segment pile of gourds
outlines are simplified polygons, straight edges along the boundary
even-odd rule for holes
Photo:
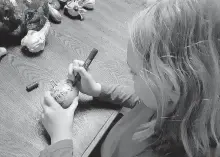
[[[64,14],[73,18],[78,18],[78,16],[80,20],[84,20],[84,16],[83,16],[85,12],[88,12],[85,10],[90,10],[94,9],[95,1],[96,0],[49,0],[49,9],[50,19],[55,22],[58,23],[60,23],[62,17],[59,11],[60,10],[64,8]]]
[[[10,42],[14,40],[14,39],[18,39],[21,44],[23,46],[27,49],[30,50],[30,53],[36,53],[44,49],[45,44],[45,40],[44,38],[46,37],[49,30],[50,24],[48,20],[49,14],[49,9],[47,0],[22,0],[24,1],[18,0],[1,0],[0,3],[0,42],[1,46],[10,45]],[[4,47],[0,47],[0,57],[4,56],[7,52],[7,51]],[[6,36],[8,40],[4,40],[5,38]]]
[[[17,36],[21,37],[21,43],[22,49],[26,50],[32,54],[36,54],[44,50],[45,44],[46,39],[50,28],[50,24],[49,20],[56,23],[61,23],[62,17],[60,10],[64,9],[64,14],[72,18],[78,18],[83,21],[84,17],[85,10],[90,10],[94,9],[95,0],[22,0],[24,1],[16,0],[1,0],[0,5],[0,33],[8,34]],[[3,47],[0,47],[0,58],[6,54],[7,54],[7,50]]]

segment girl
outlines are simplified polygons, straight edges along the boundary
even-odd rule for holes
[[[220,133],[220,129],[218,123],[220,119],[218,112],[220,107],[218,98],[220,93],[219,86],[220,71],[219,70],[219,55],[220,45],[219,41],[220,29],[220,20],[219,16],[220,4],[220,0],[162,0],[151,5],[136,16],[133,21],[130,28],[130,39],[128,43],[127,54],[127,61],[133,75],[135,94],[131,94],[123,92],[124,88],[120,86],[107,86],[102,84],[96,83],[92,77],[82,66],[83,62],[75,60],[69,67],[69,79],[75,79],[70,73],[79,73],[82,77],[81,82],[77,85],[81,92],[92,96],[96,99],[104,101],[110,101],[114,104],[118,104],[129,107],[133,109],[120,120],[113,128],[108,135],[102,147],[101,151],[102,157],[166,157],[176,156],[181,157],[217,157]],[[49,155],[54,157],[61,156],[60,153],[67,153],[61,157],[70,157],[73,152],[71,137],[72,117],[77,104],[77,99],[68,110],[63,110],[51,97],[47,92],[43,106],[45,110],[44,115],[43,122],[51,137],[52,141],[52,145],[40,153],[42,157]]]

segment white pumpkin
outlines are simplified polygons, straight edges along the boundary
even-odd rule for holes
[[[65,8],[66,11],[67,9],[68,14],[72,16],[73,17],[75,17],[79,15],[82,17],[83,14],[87,12],[85,9],[84,10],[80,4],[79,6],[79,1],[77,0],[73,0],[68,2],[67,3],[64,8]]]
[[[74,99],[78,96],[79,92],[78,88],[74,87],[73,88],[72,81],[68,79],[64,79],[66,80],[62,80],[55,85],[50,91],[51,92],[51,96],[64,108],[68,108],[72,103]]]
[[[48,34],[50,26],[50,22],[48,21],[47,21],[44,26],[40,31],[29,30],[26,36],[21,40],[21,44],[22,46],[26,46],[30,52],[35,53],[39,52],[40,51],[44,50],[46,38]]]

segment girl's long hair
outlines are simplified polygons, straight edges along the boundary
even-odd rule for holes
[[[146,80],[146,84],[152,89],[157,100],[157,115],[155,123],[148,124],[154,128],[154,134],[148,138],[147,131],[140,133],[138,131],[134,134],[134,138],[141,140],[159,139],[150,146],[159,154],[164,154],[181,150],[186,153],[188,157],[209,157],[212,148],[216,148],[219,143],[220,131],[219,126],[220,120],[219,107],[220,109],[219,98],[220,92],[219,87],[220,83],[219,58],[220,45],[219,41],[220,31],[220,0],[161,0],[145,9],[135,17],[130,26],[131,41],[135,53],[136,51],[143,60],[143,69],[140,70],[140,75]],[[170,94],[167,93],[168,86],[172,86],[172,92],[176,93],[180,96],[177,101],[172,101]],[[167,112],[169,107],[173,108],[172,112]]]

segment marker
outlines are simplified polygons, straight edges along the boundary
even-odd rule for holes
[[[83,67],[87,70],[89,66],[95,57],[97,55],[98,51],[97,49],[93,48],[85,62],[84,61]],[[81,78],[80,74],[77,73],[76,77],[75,75],[75,81],[74,79],[73,84],[74,86],[77,82],[78,80],[79,82]]]
[[[33,82],[33,83],[27,86],[26,87],[26,91],[30,92],[31,91],[38,87],[39,85],[39,83],[37,82]]]

